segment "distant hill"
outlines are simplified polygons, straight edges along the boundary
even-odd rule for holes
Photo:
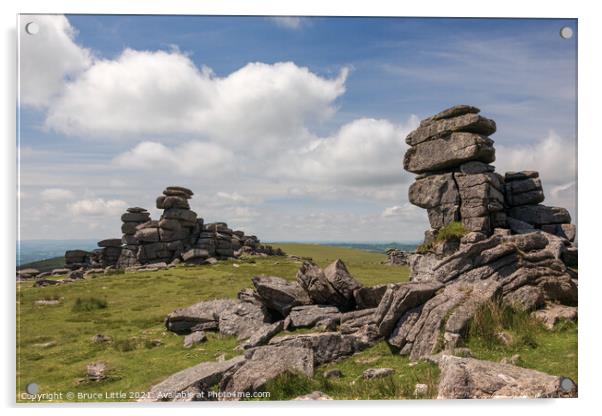
[[[25,240],[17,241],[17,256],[16,260],[17,266],[21,266],[27,263],[35,262],[46,259],[51,259],[60,256],[64,256],[65,251],[75,249],[92,250],[98,248],[97,243],[100,239],[90,240],[92,239],[72,239],[70,240]]]
[[[330,243],[321,243],[320,245],[336,246],[340,247],[360,249],[372,252],[377,252],[381,253],[385,251],[390,248],[394,248],[405,251],[414,251],[418,245],[418,244],[399,243],[395,242],[385,243],[357,243],[334,242]]]
[[[20,269],[33,268],[38,270],[42,272],[50,271],[57,268],[63,268],[65,263],[64,256],[58,256],[60,257],[55,257],[48,259],[41,260],[23,264],[17,267],[18,271]]]

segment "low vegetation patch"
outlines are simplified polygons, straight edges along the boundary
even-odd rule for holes
[[[468,233],[461,221],[455,221],[446,225],[438,230],[433,240],[419,245],[416,250],[417,253],[423,254],[433,249],[436,245],[456,239],[458,240]]]
[[[72,312],[87,312],[107,308],[108,304],[106,300],[101,299],[93,297],[85,298],[80,298],[78,297],[75,302],[72,308]]]
[[[301,395],[305,395],[317,390],[321,391],[335,399],[348,400],[366,399],[375,400],[396,399],[435,398],[439,375],[439,369],[435,364],[424,361],[416,363],[410,363],[409,358],[398,355],[397,351],[392,350],[384,340],[374,346],[341,361],[327,364],[316,368],[314,377],[310,378],[301,374],[286,373],[268,382],[261,390],[270,392],[270,400],[289,400]],[[363,379],[362,375],[364,371],[370,368],[384,368],[394,368],[394,373],[390,376],[368,380]],[[414,396],[415,388],[418,383],[428,385],[427,395]],[[341,371],[342,376],[338,378],[324,378],[324,373],[335,368]]]
[[[489,302],[480,308],[476,313],[470,325],[467,345],[476,358],[487,360],[496,361],[518,355],[519,359],[517,365],[542,371],[553,375],[570,377],[577,383],[577,323],[567,321],[557,324],[553,330],[549,330],[538,321],[531,317],[529,313],[515,310],[498,302]]]

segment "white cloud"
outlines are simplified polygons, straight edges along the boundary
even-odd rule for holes
[[[393,217],[397,219],[408,219],[415,218],[425,211],[413,205],[408,202],[402,205],[397,205],[390,207],[385,208],[382,213],[382,217],[389,218]]]
[[[344,93],[348,70],[344,68],[335,79],[323,78],[291,62],[284,62],[272,64],[250,63],[223,78],[215,76],[209,68],[198,68],[189,57],[176,50],[151,52],[127,49],[115,60],[99,60],[78,78],[66,86],[65,93],[50,107],[45,125],[61,133],[104,139],[111,137],[134,137],[163,135],[210,139],[225,145],[235,146],[261,139],[258,145],[269,145],[258,150],[265,150],[307,134],[306,126],[308,122],[324,120],[335,113],[334,101]]]
[[[119,155],[114,159],[114,163],[126,169],[139,169],[160,172],[167,172],[174,171],[185,176],[193,176],[199,174],[209,177],[220,176],[234,169],[236,165],[234,155],[228,150],[221,147],[217,144],[194,141],[171,147],[155,142],[141,142],[131,150]]]
[[[576,180],[576,149],[574,141],[561,137],[552,130],[546,137],[530,144],[511,146],[496,143],[496,170],[502,174],[508,171],[538,170],[545,190],[547,185],[551,186],[569,183]]]
[[[45,107],[51,102],[52,98],[61,93],[64,86],[65,80],[76,76],[88,67],[93,61],[89,50],[81,47],[74,42],[76,31],[70,24],[67,18],[61,15],[22,15],[20,21],[20,102],[25,105],[36,107]],[[28,22],[35,22],[40,28],[36,35],[30,35],[24,30]]]
[[[314,140],[309,146],[288,156],[282,163],[278,170],[279,174],[303,179],[307,181],[323,181],[340,184],[354,186],[380,185],[405,181],[408,175],[403,169],[401,161],[406,147],[404,138],[418,123],[417,117],[413,116],[404,124],[395,124],[387,120],[380,120],[364,118],[355,120],[342,126],[333,136]]]
[[[279,26],[288,29],[297,30],[301,28],[306,20],[300,17],[290,16],[281,16],[279,17],[271,17],[270,19],[274,22]]]
[[[69,211],[76,216],[119,216],[127,207],[127,203],[122,200],[106,200],[102,198],[98,198],[94,199],[85,199],[77,201],[69,205]]]
[[[76,196],[74,194],[72,191],[60,188],[49,188],[42,191],[41,194],[42,200],[49,201],[60,201],[72,199]]]

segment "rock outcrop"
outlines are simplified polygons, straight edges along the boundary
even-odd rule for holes
[[[575,228],[567,211],[561,208],[543,206],[543,191],[537,171],[509,172],[502,176],[489,164],[495,160],[493,141],[488,137],[496,131],[495,121],[479,116],[479,109],[471,106],[455,106],[425,120],[405,140],[410,146],[404,160],[405,168],[419,175],[409,191],[410,201],[427,210],[431,228],[425,234],[425,250],[404,256],[411,270],[411,282],[364,287],[355,279],[340,259],[323,269],[309,260],[303,262],[294,281],[272,276],[254,276],[251,281],[254,287],[241,290],[236,300],[212,300],[174,311],[166,319],[167,329],[180,333],[213,330],[238,337],[245,358],[218,375],[221,400],[239,400],[241,393],[257,391],[268,381],[286,372],[295,372],[311,376],[317,366],[344,359],[384,339],[398,354],[409,356],[412,361],[427,359],[436,362],[442,368],[437,398],[576,397],[578,387],[570,380],[515,366],[516,359],[495,363],[472,358],[461,346],[469,331],[470,322],[480,308],[493,303],[503,303],[516,310],[529,313],[551,328],[560,319],[577,320],[577,272],[571,268],[576,263]],[[462,223],[463,235],[441,238],[440,230],[456,221]],[[392,369],[381,368],[365,371],[364,379],[391,376]],[[428,386],[417,383],[415,397],[428,394]],[[315,328],[311,333],[280,333],[298,328]],[[188,378],[174,390],[192,388]],[[193,387],[199,391],[207,388],[198,383]],[[187,209],[181,200],[178,207],[169,209]],[[208,245],[196,249],[208,250]]]
[[[81,250],[70,250],[65,253],[65,265],[71,270],[87,270],[93,268],[110,268],[130,270],[142,267],[145,271],[159,269],[158,265],[168,265],[183,262],[189,265],[212,263],[216,259],[234,258],[243,255],[280,256],[285,254],[281,249],[262,244],[255,235],[247,235],[241,230],[232,230],[225,222],[219,222],[206,224],[190,207],[189,201],[194,194],[191,190],[178,186],[169,186],[156,200],[156,208],[163,210],[159,220],[152,220],[149,212],[143,207],[129,207],[121,217],[122,238],[106,239],[98,242],[99,249],[90,252]]]
[[[517,367],[512,365],[474,359],[457,357],[447,355],[439,358],[438,363],[441,370],[437,399],[489,399],[512,398],[548,398],[577,397],[577,387],[570,379],[553,376],[538,371]]]

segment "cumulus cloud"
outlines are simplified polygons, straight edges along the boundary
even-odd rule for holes
[[[116,60],[99,60],[80,76],[66,86],[65,91],[48,110],[46,126],[62,133],[96,138],[117,137],[129,137],[138,138],[143,135],[188,135],[197,138],[209,138],[230,145],[261,138],[257,145],[269,144],[268,148],[306,134],[306,123],[330,117],[335,111],[334,101],[344,93],[348,70],[343,68],[337,77],[330,79],[321,77],[291,62],[284,62],[272,64],[250,63],[225,77],[217,77],[208,67],[198,68],[188,56],[178,51],[139,51],[126,49]]]
[[[404,124],[395,124],[387,120],[363,118],[355,120],[342,126],[333,136],[316,139],[305,148],[291,154],[279,169],[279,173],[291,177],[301,177],[309,181],[324,181],[346,185],[360,186],[389,184],[403,182],[408,175],[404,173],[401,161],[406,146],[402,139],[418,124],[418,119],[414,115]]]
[[[122,200],[106,200],[102,198],[98,198],[94,199],[87,199],[79,200],[69,205],[69,210],[73,215],[80,216],[117,216],[123,212],[127,207],[127,203]]]
[[[561,137],[552,131],[547,136],[531,144],[520,145],[508,147],[498,143],[496,145],[496,168],[498,172],[529,170],[538,170],[544,186],[563,184],[576,180],[576,141]]]
[[[64,15],[22,15],[20,19],[20,102],[25,105],[35,107],[44,107],[49,105],[53,97],[61,93],[67,80],[75,77],[91,65],[92,57],[89,50],[76,44],[74,40],[76,32]],[[35,22],[39,27],[39,33],[30,36],[25,30],[26,25],[31,22]]]
[[[114,159],[114,163],[126,169],[133,169],[169,171],[174,171],[185,176],[193,176],[197,174],[201,174],[206,177],[219,176],[231,171],[235,166],[235,159],[233,153],[217,144],[194,141],[172,147],[168,147],[158,142],[144,142],[140,143],[132,149],[119,155]]]
[[[74,194],[72,191],[60,188],[49,188],[42,191],[41,194],[42,199],[46,201],[60,201],[72,199],[76,196]]]
[[[424,211],[417,207],[409,203],[406,203],[402,205],[397,205],[390,207],[385,208],[382,213],[382,217],[386,218],[390,218],[405,219],[415,218],[421,215]]]

